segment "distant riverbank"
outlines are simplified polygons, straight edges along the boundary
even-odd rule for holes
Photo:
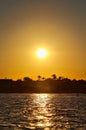
[[[50,79],[39,80],[35,81],[29,78],[25,78],[24,80],[19,80],[15,81],[11,79],[0,79],[0,93],[86,93],[86,80],[71,80],[67,78],[61,79],[52,79],[48,78]]]

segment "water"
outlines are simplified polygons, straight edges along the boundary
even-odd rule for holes
[[[0,130],[86,130],[86,95],[84,94],[0,94]]]

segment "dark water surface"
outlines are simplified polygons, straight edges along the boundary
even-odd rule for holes
[[[86,95],[84,94],[0,94],[0,130],[86,130]]]

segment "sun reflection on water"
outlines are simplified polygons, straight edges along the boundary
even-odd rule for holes
[[[40,128],[44,129],[47,128],[47,130],[49,130],[49,127],[51,127],[51,125],[49,117],[51,114],[47,108],[47,105],[49,101],[48,100],[48,96],[50,95],[46,94],[38,94],[34,95],[34,101],[37,105],[37,109],[34,110],[33,113],[35,119],[35,123],[34,123],[36,128]]]
[[[9,95],[1,95],[2,97],[0,101],[3,106],[3,112],[2,110],[2,106],[0,109],[0,114],[1,112],[0,119],[0,130],[23,130],[85,130],[86,128],[86,111],[85,113],[86,107],[86,96],[82,95],[84,96],[81,95],[77,97],[76,94],[22,94],[24,95],[16,94],[17,95],[13,94]],[[79,100],[79,104],[80,109],[77,108],[77,100]],[[7,99],[8,97],[8,101],[7,103]],[[11,101],[13,100],[14,102]]]
[[[48,102],[48,94],[38,94],[37,96],[36,94],[36,99],[34,100],[40,104],[40,106],[38,107],[43,107],[41,108],[45,107]]]

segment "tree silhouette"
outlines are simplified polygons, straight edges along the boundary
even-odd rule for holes
[[[32,80],[32,79],[28,77],[24,77],[24,79],[23,80],[19,79],[15,81],[16,80],[8,79],[0,79],[0,93],[19,93],[17,92],[22,93],[85,93],[86,95],[86,80],[80,79],[82,80],[78,80],[74,79],[72,80],[68,78],[64,78],[60,76],[58,79],[56,76],[56,74],[52,74],[52,78],[46,78],[46,79],[43,77],[39,75],[38,76],[38,81]]]
[[[58,79],[61,80],[64,78],[61,76],[60,75]]]
[[[57,78],[56,74],[52,74],[52,77],[55,81]]]
[[[38,79],[40,82],[41,77],[42,76],[38,75]]]
[[[32,80],[32,79],[28,77],[24,77],[24,81],[27,82]]]
[[[45,77],[42,77],[42,80],[45,80]]]

